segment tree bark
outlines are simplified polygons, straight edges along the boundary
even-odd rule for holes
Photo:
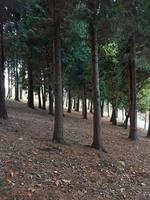
[[[78,96],[76,104],[76,108],[75,111],[78,112],[79,112],[79,110],[80,98]]]
[[[84,87],[83,91],[83,95],[82,104],[82,115],[84,119],[87,119],[87,105],[86,92]]]
[[[41,105],[41,88],[39,84],[38,91],[38,108],[42,109],[41,108],[42,106]]]
[[[93,103],[91,98],[90,112],[91,113],[93,113]]]
[[[124,120],[124,108],[122,108],[122,120]]]
[[[53,93],[51,85],[49,85],[49,114],[52,115],[54,114],[53,101]]]
[[[7,97],[9,100],[12,96],[11,95],[11,77],[10,64],[8,60],[8,67],[7,65],[8,73],[8,90]]]
[[[20,85],[20,100],[22,100],[22,91],[23,93],[22,89],[22,85]]]
[[[90,100],[88,98],[88,110],[90,110]]]
[[[28,107],[34,109],[34,100],[33,85],[33,77],[32,66],[29,60],[28,65]]]
[[[136,75],[135,58],[135,49],[134,45],[135,41],[134,40],[134,36],[133,36],[129,39],[128,44],[129,51],[128,54],[129,54],[128,61],[128,68],[129,90],[129,106],[130,124],[129,135],[129,139],[134,140],[136,140],[137,136],[137,108],[136,91]]]
[[[91,27],[91,46],[92,64],[92,83],[93,101],[94,110],[93,123],[93,140],[92,147],[96,149],[101,149],[99,150],[105,151],[105,150],[102,143],[102,136],[101,119],[100,102],[100,95],[99,80],[99,76],[98,59],[98,55],[97,38],[97,33],[95,25],[91,24],[90,29]]]
[[[19,82],[18,69],[18,61],[16,57],[14,63],[15,61],[15,101],[19,101]]]
[[[147,112],[145,112],[144,121],[144,129],[146,129],[147,121]]]
[[[104,99],[102,99],[101,102],[101,117],[104,117]]]
[[[149,112],[149,125],[147,135],[148,138],[150,138],[150,110]]]
[[[71,113],[72,105],[71,91],[69,89],[68,94],[68,113]]]
[[[13,89],[13,73],[11,69],[10,78],[10,83],[11,81],[10,86],[10,99],[12,97]]]
[[[127,109],[125,109],[125,119],[123,125],[126,130],[128,127],[129,113]]]
[[[43,102],[42,109],[45,110],[46,110],[46,78],[44,73],[43,78],[42,91],[42,98]]]
[[[115,104],[112,104],[112,115],[111,119],[112,125],[115,125],[116,127],[117,123],[117,119],[116,106]]]
[[[110,113],[109,102],[107,102],[107,107],[108,117],[110,117]]]
[[[8,117],[6,109],[5,98],[5,94],[4,79],[4,49],[3,38],[4,40],[3,35],[3,24],[1,21],[0,26],[0,40],[1,44],[0,49],[0,118],[7,119]]]
[[[60,12],[58,4],[57,6],[58,1],[57,0],[53,0],[53,8],[54,14],[53,18],[54,22],[54,53],[54,59],[55,83],[55,111],[54,126],[53,141],[57,143],[64,143],[63,126],[63,101],[62,76],[62,71],[61,56],[61,52],[60,33]]]

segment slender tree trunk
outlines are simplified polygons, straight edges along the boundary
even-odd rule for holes
[[[150,138],[150,109],[149,111],[149,125],[147,135],[148,138]]]
[[[10,80],[11,84],[10,85],[10,98],[12,98],[13,88],[13,73],[11,69]]]
[[[10,99],[11,97],[11,76],[10,67],[8,63],[8,89],[7,98]]]
[[[5,98],[5,93],[4,78],[4,51],[3,36],[3,24],[1,21],[0,26],[0,40],[1,44],[0,49],[0,118],[6,119],[8,118],[6,109]]]
[[[52,115],[54,114],[53,101],[53,94],[51,85],[49,85],[49,114]]]
[[[19,101],[19,82],[18,69],[18,62],[17,57],[14,62],[15,62],[15,101]]]
[[[66,94],[66,101],[65,106],[67,109],[68,105],[68,99]]]
[[[22,85],[20,85],[20,100],[22,100]]]
[[[122,120],[124,120],[124,108],[122,108]]]
[[[73,104],[73,108],[75,111],[76,105],[76,98],[74,98]]]
[[[61,56],[61,52],[60,33],[60,12],[58,4],[57,6],[58,1],[57,0],[53,0],[53,8],[54,14],[53,18],[54,22],[54,57],[55,83],[55,111],[54,126],[53,141],[57,143],[64,143],[63,128],[63,105],[62,100],[63,102],[62,84],[62,71]]]
[[[129,47],[129,52],[128,69],[129,87],[129,104],[130,122],[129,139],[134,140],[136,140],[137,136],[137,109],[136,92],[136,73],[135,60],[134,43],[134,38],[133,36],[129,39],[128,43]]]
[[[113,111],[112,109],[111,119],[110,117],[110,122],[112,122],[113,116]]]
[[[144,129],[146,129],[147,119],[147,112],[145,112],[144,121]]]
[[[112,104],[112,118],[111,119],[112,125],[115,125],[116,127],[117,123],[117,118],[116,109],[116,105],[114,104]]]
[[[109,102],[107,102],[107,107],[108,117],[110,117],[110,113]]]
[[[69,89],[68,94],[68,113],[71,113],[72,105],[71,92]]]
[[[90,100],[88,98],[88,110],[90,110]]]
[[[92,63],[92,81],[93,99],[94,111],[93,124],[94,122],[93,129],[94,127],[93,134],[93,140],[92,147],[96,149],[101,149],[102,151],[106,151],[105,150],[102,143],[102,136],[101,119],[100,102],[100,95],[99,80],[99,76],[98,59],[98,55],[97,38],[97,33],[96,28],[92,23],[91,26],[91,45]]]
[[[91,113],[93,113],[93,103],[91,98],[90,112]]]
[[[116,119],[118,119],[119,115],[119,111],[117,107],[116,109]]]
[[[82,115],[84,119],[87,119],[87,105],[86,92],[84,87],[83,91],[83,95],[82,104]]]
[[[34,100],[33,85],[33,77],[32,66],[29,60],[28,65],[28,107],[34,109]]]
[[[128,124],[129,118],[129,114],[127,114],[124,122],[124,128],[127,129],[128,129]]]
[[[80,100],[78,96],[76,104],[76,107],[75,111],[78,112],[79,112],[79,108]]]
[[[46,86],[45,73],[43,77],[42,91],[42,98],[43,102],[42,109],[45,110],[46,110]]]
[[[104,99],[102,99],[101,102],[101,117],[104,117]]]
[[[125,109],[125,119],[123,125],[126,130],[128,127],[129,113],[127,109]]]
[[[42,109],[41,108],[42,106],[41,105],[41,88],[39,84],[38,91],[38,108]]]

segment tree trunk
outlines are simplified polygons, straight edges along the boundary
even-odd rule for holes
[[[112,122],[113,114],[113,112],[112,112],[110,120],[110,122]]]
[[[88,110],[90,110],[90,100],[88,98]]]
[[[150,110],[149,112],[149,125],[147,135],[148,138],[150,138]]]
[[[116,119],[118,119],[119,115],[119,111],[117,107],[116,109]]]
[[[18,69],[18,62],[17,57],[14,62],[15,62],[15,101],[19,101],[19,82]]]
[[[61,52],[60,33],[60,12],[58,4],[57,6],[58,1],[57,0],[53,0],[53,8],[54,14],[53,18],[54,22],[54,50],[53,54],[54,53],[55,79],[55,113],[54,126],[53,141],[57,143],[64,143],[63,128],[63,105],[62,100],[63,102],[62,83],[62,71],[61,56]]]
[[[126,130],[128,127],[129,113],[127,109],[125,109],[125,119],[123,125]]]
[[[124,108],[122,108],[122,120],[124,120]]]
[[[11,69],[10,78],[10,99],[12,97],[13,89],[13,73]]]
[[[1,21],[0,28],[0,39],[1,43],[0,50],[0,118],[6,119],[8,118],[6,109],[5,98],[5,94],[4,79],[4,51],[3,36],[3,24]]]
[[[109,102],[107,102],[107,107],[108,117],[110,117],[110,113]]]
[[[34,100],[33,85],[33,77],[32,66],[29,60],[28,65],[28,107],[34,109]]]
[[[73,108],[75,111],[76,105],[76,98],[74,98],[73,104]]]
[[[69,89],[68,94],[68,113],[71,113],[72,105],[71,92]]]
[[[11,76],[10,67],[8,63],[8,89],[7,98],[10,99],[11,97]]]
[[[101,117],[104,117],[104,99],[102,99],[101,102]]]
[[[76,104],[76,107],[75,111],[78,112],[79,112],[79,108],[80,100],[78,96]]]
[[[40,108],[40,110],[42,106],[41,105],[41,87],[39,85],[38,90],[38,108]]]
[[[112,125],[115,125],[116,127],[117,123],[117,117],[116,113],[117,115],[116,110],[116,105],[114,104],[112,104],[112,115],[111,119]]]
[[[144,129],[146,129],[147,121],[147,112],[145,112],[144,121]]]
[[[132,36],[129,40],[128,42],[129,48],[128,68],[129,88],[129,108],[130,122],[129,139],[134,140],[136,140],[137,136],[137,109],[136,92],[136,75],[135,58],[134,41],[134,37]]]
[[[93,103],[91,98],[90,112],[91,113],[93,113]]]
[[[92,147],[96,149],[101,149],[102,151],[106,151],[105,150],[102,143],[102,137],[101,120],[100,102],[100,95],[99,80],[99,76],[98,59],[98,55],[97,38],[97,33],[96,28],[92,23],[91,26],[91,46],[92,64],[92,82],[93,100],[94,112],[93,121],[94,125],[93,126],[93,140]]]
[[[22,85],[20,85],[20,100],[22,100]]]
[[[87,119],[87,105],[86,92],[84,87],[83,93],[82,106],[82,115],[84,119]]]
[[[45,73],[43,77],[42,91],[42,98],[43,102],[42,109],[45,110],[46,110],[46,86]]]
[[[53,101],[53,94],[51,85],[49,85],[49,114],[52,115],[54,114]]]

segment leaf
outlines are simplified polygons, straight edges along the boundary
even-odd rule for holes
[[[58,180],[55,182],[56,186],[59,186],[60,184],[60,180]]]
[[[10,170],[9,173],[12,178],[13,178],[15,174],[13,170]]]
[[[62,179],[64,180],[61,180],[65,183],[70,184],[71,182],[71,180]]]

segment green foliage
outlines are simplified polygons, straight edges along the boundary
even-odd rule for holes
[[[139,111],[144,113],[150,109],[150,79],[148,79],[143,85],[143,86],[139,92],[138,95],[138,107]]]

